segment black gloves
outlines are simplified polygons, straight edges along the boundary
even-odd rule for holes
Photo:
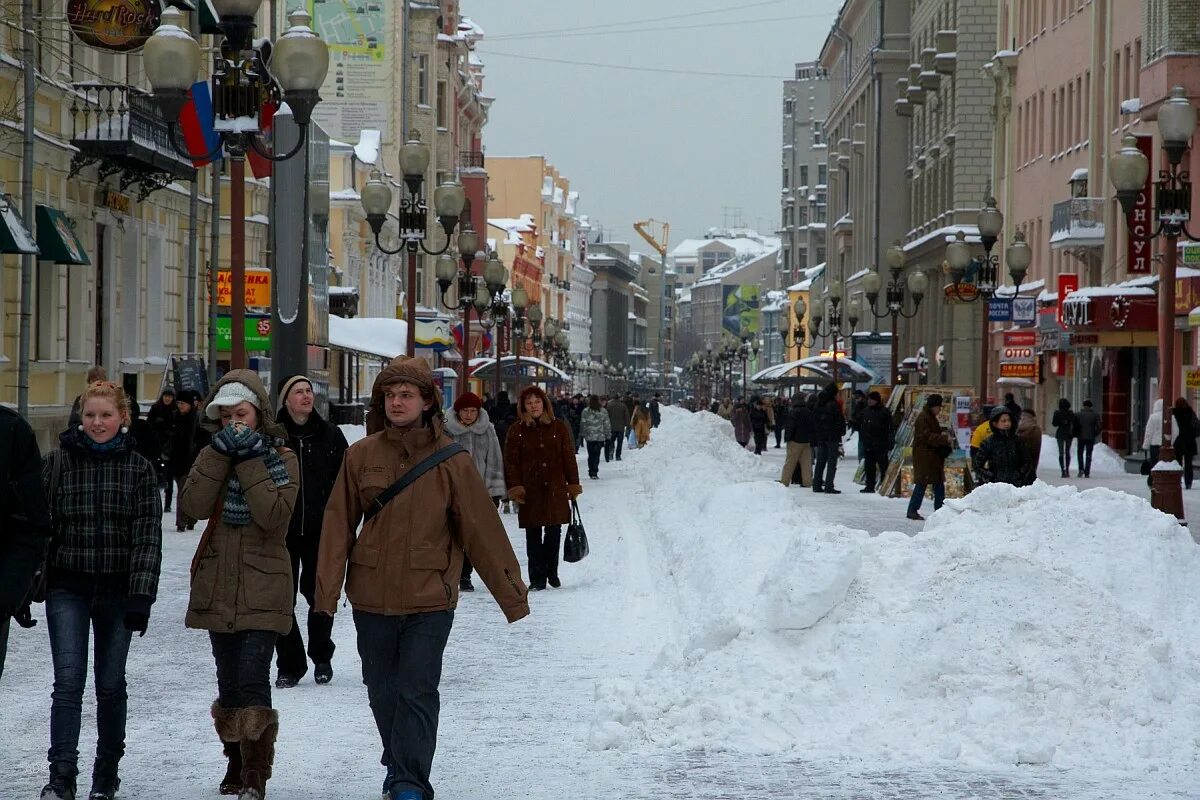
[[[137,633],[141,636],[144,636],[148,627],[149,614],[137,611],[130,611],[125,614],[124,621],[124,626],[128,631]]]

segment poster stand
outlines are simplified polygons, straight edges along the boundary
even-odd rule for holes
[[[894,436],[895,442],[886,472],[877,489],[879,494],[889,497],[911,497],[913,482],[912,446],[915,424],[930,394],[940,394],[944,401],[938,416],[942,428],[952,433],[956,446],[945,462],[945,497],[952,498],[963,497],[971,488],[970,462],[965,449],[969,444],[973,418],[977,415],[978,401],[972,388],[968,386],[901,385],[893,391],[887,405],[895,420],[903,414]]]
[[[203,356],[196,353],[179,353],[170,355],[164,371],[162,382],[162,387],[171,386],[178,393],[185,390],[192,390],[197,392],[202,398],[207,397],[210,388],[208,379],[207,364]]]

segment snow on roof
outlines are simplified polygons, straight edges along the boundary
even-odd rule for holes
[[[749,259],[731,259],[707,271],[701,279],[696,282],[693,286],[708,286],[722,282],[727,278],[739,272],[756,265],[767,259],[778,261],[780,253],[780,248],[775,248]]]
[[[521,233],[533,233],[537,230],[534,218],[531,214],[522,214],[519,219],[505,218],[488,219],[488,225],[506,232],[505,244],[520,244],[524,243]]]
[[[1086,180],[1089,175],[1089,170],[1085,167],[1081,167],[1074,170],[1069,180],[1071,181],[1080,180]]]
[[[407,321],[390,318],[359,317],[348,319],[329,314],[328,321],[330,345],[336,348],[375,355],[381,358],[390,359],[407,351]]]
[[[903,250],[907,252],[917,249],[928,243],[936,240],[940,237],[947,243],[953,240],[958,230],[964,233],[966,242],[978,244],[981,240],[977,225],[952,225],[937,229],[917,239],[903,245]]]
[[[751,229],[734,229],[727,231],[718,231],[712,228],[706,238],[688,238],[676,245],[669,254],[672,259],[697,257],[700,249],[716,242],[722,244],[740,254],[752,255],[761,253],[781,246],[781,240],[777,237],[761,234]]]
[[[331,191],[329,195],[331,201],[357,201],[361,200],[361,196],[357,190],[349,188]]]
[[[358,292],[358,288],[354,286],[328,286],[328,294],[332,296],[343,296],[355,294]]]
[[[807,275],[805,279],[793,285],[788,287],[787,291],[808,291],[811,287],[812,281],[821,276],[825,272],[826,264],[824,262],[813,267],[807,268],[802,271]]]
[[[1136,97],[1122,100],[1120,104],[1120,115],[1141,113],[1141,102],[1140,97]]]
[[[354,147],[355,155],[358,160],[366,164],[374,164],[378,161],[381,139],[381,134],[379,130],[369,129],[363,129],[360,133],[359,141]]]
[[[575,215],[577,212],[579,197],[579,191],[572,191],[568,193],[565,213],[569,215]]]
[[[1020,293],[1024,293],[1042,289],[1045,285],[1045,279],[1037,279],[1039,280],[1021,284],[1019,288]],[[1007,297],[1013,295],[1013,287],[1005,285],[997,287],[995,293],[996,297]],[[1057,297],[1055,292],[1052,299]]]

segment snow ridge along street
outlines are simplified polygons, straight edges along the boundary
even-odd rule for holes
[[[727,422],[668,408],[648,447],[602,467],[579,501],[593,550],[582,563],[562,566],[563,589],[533,594],[533,616],[510,627],[483,588],[460,601],[445,663],[439,748],[433,779],[440,799],[606,797],[705,800],[720,798],[1052,798],[1062,800],[1195,797],[1198,697],[1196,547],[1181,528],[1137,498],[1104,489],[1041,486],[1022,492],[993,486],[932,516],[922,534],[868,533],[827,519],[895,519],[897,530],[910,531],[901,501],[854,494],[851,458],[841,462],[838,497],[777,485],[779,458],[758,458],[736,446]],[[182,628],[188,567],[199,533],[176,534],[167,519],[163,583],[146,638],[134,639],[129,667],[130,717],[121,800],[214,800],[223,760],[207,711],[216,689],[207,636]],[[296,689],[273,693],[282,718],[272,797],[374,800],[379,797],[379,746],[361,680],[349,608],[335,618],[334,682],[318,688],[309,674]],[[44,620],[32,631],[14,630],[0,693],[0,798],[34,798],[44,783],[52,670]],[[88,688],[81,741],[81,772],[88,773],[94,736],[94,698]],[[522,564],[525,544],[513,514],[504,519]]]

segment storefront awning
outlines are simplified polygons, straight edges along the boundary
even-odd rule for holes
[[[10,195],[2,195],[0,199],[0,253],[13,254],[38,254],[38,247],[16,208]]]
[[[36,205],[37,246],[40,252],[39,260],[61,264],[90,265],[90,261],[75,232],[73,221],[62,211],[48,206]]]

